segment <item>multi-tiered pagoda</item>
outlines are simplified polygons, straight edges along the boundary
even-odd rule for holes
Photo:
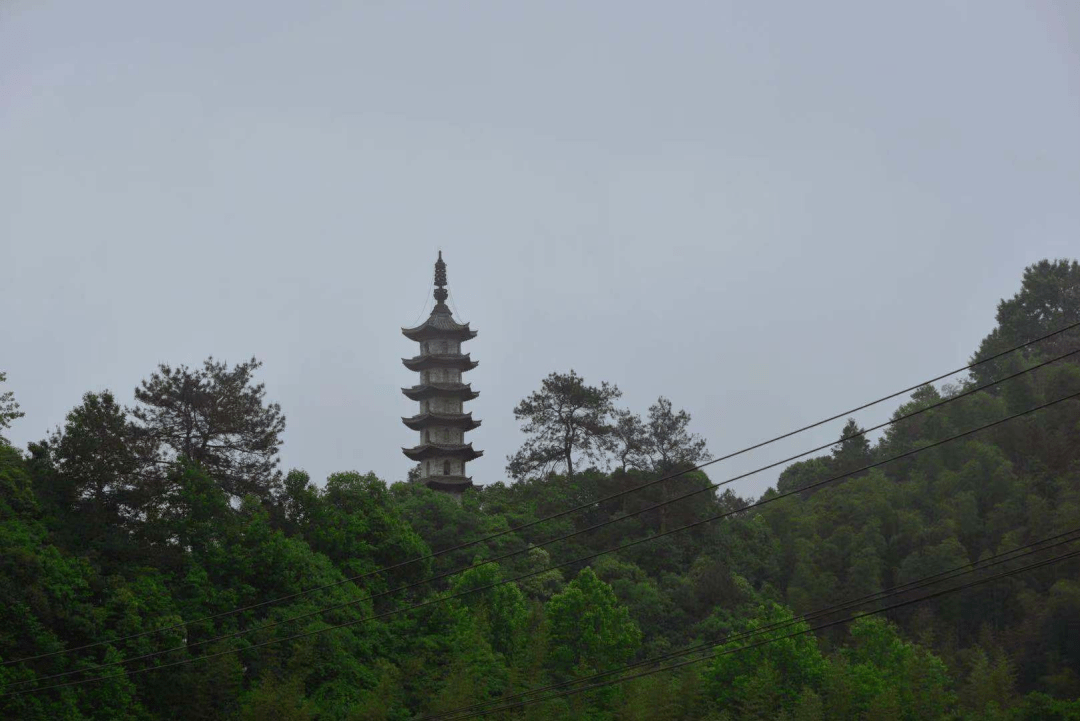
[[[464,412],[463,403],[479,396],[463,380],[462,375],[479,364],[461,351],[461,343],[478,335],[468,324],[457,324],[445,302],[448,297],[446,267],[440,252],[435,267],[435,306],[427,320],[415,328],[401,329],[406,337],[420,344],[420,355],[402,361],[407,368],[420,374],[420,384],[401,390],[407,397],[419,402],[419,414],[402,419],[406,426],[419,432],[419,445],[402,450],[407,457],[420,463],[420,480],[430,488],[459,495],[472,486],[471,478],[466,475],[465,464],[482,455],[482,451],[474,450],[471,443],[465,443],[464,433],[481,425],[470,413]]]

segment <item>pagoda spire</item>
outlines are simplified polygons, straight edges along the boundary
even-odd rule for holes
[[[463,383],[462,374],[474,368],[479,364],[461,351],[461,344],[478,334],[466,324],[457,323],[445,303],[448,296],[446,266],[440,249],[435,265],[434,296],[437,302],[428,319],[416,328],[402,328],[402,334],[420,344],[419,355],[402,360],[407,369],[420,373],[419,384],[402,390],[406,397],[419,402],[419,414],[401,419],[407,427],[419,433],[419,445],[401,449],[407,457],[420,463],[420,480],[432,489],[450,493],[459,500],[461,493],[473,486],[471,478],[465,475],[465,464],[483,454],[464,441],[464,434],[481,424],[463,409],[463,403],[478,397],[469,384]]]
[[[444,303],[448,296],[448,292],[445,287],[447,283],[446,263],[443,261],[441,250],[438,250],[438,258],[435,264],[435,273],[434,282],[436,289],[433,295],[438,303]]]

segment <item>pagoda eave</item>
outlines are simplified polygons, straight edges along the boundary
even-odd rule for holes
[[[403,423],[411,429],[419,431],[435,426],[454,427],[466,431],[475,429],[481,425],[481,421],[473,419],[471,413],[455,414],[426,413],[410,417],[402,417]]]
[[[440,491],[459,492],[475,487],[472,482],[472,478],[463,476],[430,476],[423,480],[426,486],[434,490]]]
[[[428,443],[411,448],[402,448],[402,452],[413,461],[421,461],[436,458],[452,458],[464,461],[471,461],[483,455],[483,451],[474,450],[471,444],[463,445],[455,445],[433,444]]]
[[[421,325],[411,328],[401,328],[402,333],[411,340],[418,341],[433,339],[454,339],[467,340],[475,337],[477,333],[469,328],[469,323],[459,323],[454,320],[451,311],[445,304],[445,290],[440,297],[440,291],[435,292],[437,303],[429,316]]]
[[[403,365],[411,371],[421,371],[436,368],[460,369],[462,372],[474,369],[478,366],[479,361],[472,361],[469,354],[434,354],[416,356],[412,358],[402,359]]]
[[[430,340],[452,340],[465,341],[473,339],[477,336],[477,331],[469,329],[467,325],[458,329],[441,329],[437,327],[427,325],[409,329],[403,328],[401,330],[402,334],[409,339],[418,342],[422,342]]]
[[[454,397],[459,398],[463,401],[473,400],[479,396],[479,392],[472,390],[470,384],[440,383],[429,383],[401,389],[402,393],[411,400],[425,400],[435,397]]]

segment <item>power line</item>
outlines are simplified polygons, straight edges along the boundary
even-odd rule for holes
[[[481,710],[462,715],[452,711],[445,715],[425,718],[452,718],[456,721],[460,721],[506,710],[520,709],[525,706],[549,701],[624,682],[638,678],[703,662],[722,656],[741,652],[779,641],[807,634],[899,608],[954,593],[997,580],[1080,556],[1079,549],[991,576],[925,595],[914,599],[910,599],[877,609],[858,613],[848,617],[825,623],[778,637],[767,639],[733,649],[727,649],[686,661],[636,673],[621,678],[563,691],[548,696]],[[977,569],[964,573],[975,573]],[[762,631],[761,636],[768,631]]]
[[[292,600],[320,591],[357,581],[473,546],[593,507],[597,505],[658,484],[763,447],[887,401],[948,377],[989,362],[1080,326],[1077,322],[949,372],[822,420],[706,462],[562,511],[490,534],[486,536],[401,562],[287,595],[159,628],[43,654],[0,662],[1,666],[42,659],[97,647],[102,645],[124,642],[193,625]],[[1013,378],[1066,357],[1069,353],[1020,372],[992,382],[890,422],[902,420]],[[724,482],[729,483],[834,445],[834,442]],[[441,574],[425,582],[428,582],[475,567],[475,565]],[[888,425],[888,423],[840,439],[841,442]],[[419,583],[401,587],[384,593],[393,593],[413,587]],[[559,538],[545,541],[543,545],[565,539]],[[510,556],[508,555],[484,562],[491,563]],[[673,503],[687,496],[682,496],[666,502]],[[660,506],[654,506],[637,512],[642,513]],[[616,522],[630,516],[624,516],[609,522]],[[509,555],[525,552],[526,548]]]
[[[568,686],[584,683],[643,666],[648,666],[672,659],[689,655],[702,650],[728,644],[745,638],[770,632],[860,606],[865,603],[898,595],[958,577],[1049,550],[1059,546],[1080,541],[1080,527],[1069,531],[1036,541],[972,562],[925,577],[840,603],[825,607],[781,621],[774,622],[758,628],[726,636],[719,640],[704,642],[614,669],[567,681],[536,688],[506,697],[502,697],[441,713],[422,717],[426,720],[448,719],[468,711],[521,699]]]
[[[430,290],[431,286],[430,285],[426,287],[424,303],[420,312],[416,318],[410,326],[413,327],[417,325],[425,312],[431,299]],[[432,280],[434,280],[434,269],[433,271]]]
[[[812,483],[792,491],[775,495],[740,508],[697,521],[647,537],[628,542],[621,545],[486,585],[412,605],[345,622],[253,644],[243,649],[230,649],[201,656],[133,670],[118,674],[112,674],[62,683],[39,688],[14,690],[0,696],[12,696],[84,684],[103,680],[207,660],[228,654],[255,649],[278,643],[296,640],[432,605],[528,578],[552,570],[583,562],[680,532],[759,507],[807,490],[823,486],[906,457],[910,457],[942,445],[1080,396],[1077,392],[982,425],[978,427],[833,477]],[[83,672],[124,665],[128,663],[196,645],[190,645],[78,670]]]
[[[459,322],[462,321],[462,316],[458,311],[452,290],[447,286],[448,294],[448,299],[450,302],[451,307],[453,311],[453,315],[457,317]]]
[[[252,628],[232,632],[171,648],[150,652],[137,656],[91,667],[71,670],[39,678],[4,684],[0,689],[61,678],[110,667],[126,665],[141,660],[145,660],[179,650],[185,650],[240,637],[277,626],[302,620],[414,588],[482,566],[492,564],[526,552],[534,548],[541,548],[674,503],[764,471],[829,447],[835,443],[828,443],[757,469],[626,514],[514,551],[466,566],[444,572],[431,577],[363,597],[320,608],[291,617],[272,621]],[[942,401],[848,436],[854,438],[910,418],[1027,373],[1076,353],[1080,353],[1078,349],[981,386],[977,386]],[[371,620],[391,614],[395,611],[367,618]],[[847,475],[858,473],[866,469],[859,469]],[[540,571],[550,570],[561,566],[554,566]]]

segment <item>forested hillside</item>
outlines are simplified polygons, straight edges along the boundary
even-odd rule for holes
[[[518,708],[481,707],[504,719],[1080,719],[1080,558],[1076,558],[799,635],[819,622],[795,617],[856,599],[847,617],[914,597],[873,595],[1046,539],[1076,540],[994,568],[997,573],[1080,549],[1080,399],[1054,402],[1080,392],[1080,354],[1046,362],[1080,348],[1080,332],[1072,329],[986,363],[948,385],[921,387],[899,408],[881,438],[871,444],[852,420],[834,447],[789,466],[761,499],[741,498],[737,483],[649,509],[728,478],[723,462],[593,504],[711,458],[688,417],[663,397],[642,418],[616,407],[618,388],[555,372],[513,410],[528,434],[507,468],[511,479],[466,494],[462,503],[416,484],[345,471],[314,482],[302,470],[279,472],[276,457],[285,418],[256,380],[259,362],[159,368],[128,398],[100,391],[86,394],[54,433],[22,450],[0,442],[0,717],[22,719],[414,719],[513,697]],[[1080,265],[1045,261],[1026,269],[1018,295],[999,304],[996,325],[973,355],[977,361],[1080,320]],[[695,646],[698,659],[717,645],[734,652],[566,696],[573,681]],[[545,394],[579,394],[594,412],[561,421],[543,413]],[[17,381],[0,396],[0,431],[19,421]],[[552,446],[551,424],[581,421],[573,445]],[[729,637],[779,622],[778,629],[741,641]],[[581,504],[587,508],[543,523],[531,522]],[[942,444],[938,442],[1015,415],[1009,420]],[[651,536],[659,537],[610,554],[608,549]],[[723,438],[710,438],[712,451],[728,451]],[[516,694],[548,686],[553,690],[522,698]],[[931,592],[972,580],[966,575]],[[628,674],[657,669],[644,662]]]

